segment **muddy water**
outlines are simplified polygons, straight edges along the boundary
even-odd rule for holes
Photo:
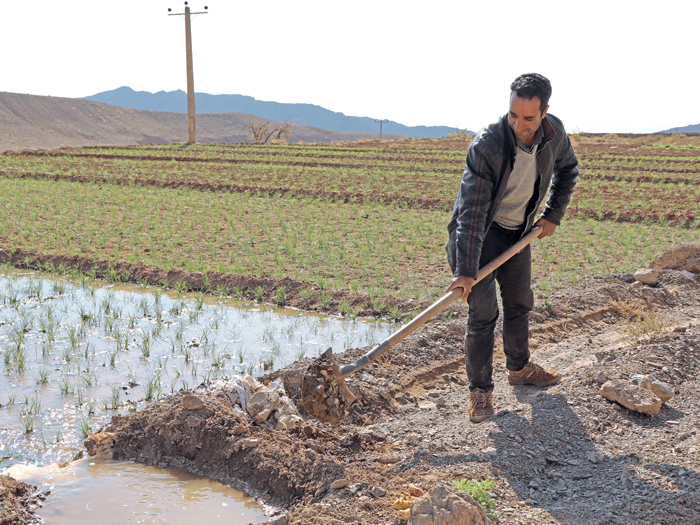
[[[84,277],[71,280],[29,272],[6,269],[0,271],[0,442],[0,469],[19,463],[42,465],[70,462],[81,449],[85,434],[106,424],[114,414],[136,411],[162,396],[235,374],[259,375],[305,357],[315,357],[331,345],[335,351],[372,344],[385,338],[394,329],[389,323],[333,318],[232,299],[97,282]],[[100,485],[88,480],[99,472],[105,473],[106,486],[117,486],[121,474],[107,475],[102,463],[95,462],[81,475],[74,471],[72,482],[85,489]],[[66,495],[80,492],[66,489]],[[124,466],[113,468],[120,473]]]
[[[22,480],[51,490],[51,496],[46,500],[42,509],[38,512],[46,524],[55,525],[136,524],[141,523],[170,524],[213,523],[240,524],[261,523],[267,520],[262,507],[252,498],[242,492],[205,477],[174,468],[163,469],[132,462],[114,461],[100,457],[79,460],[62,469],[48,467],[22,476]]]

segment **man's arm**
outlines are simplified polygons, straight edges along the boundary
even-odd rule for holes
[[[473,143],[468,152],[463,175],[458,195],[458,212],[456,218],[456,262],[454,272],[455,277],[470,277],[475,279],[477,275],[488,211],[493,197],[494,179],[491,165],[486,155],[477,147]]]
[[[550,193],[540,220],[543,219],[554,225],[559,225],[564,215],[576,183],[578,172],[578,160],[575,154],[568,137],[562,127],[562,132],[565,139],[565,143],[555,161]],[[554,233],[552,229],[550,235]]]

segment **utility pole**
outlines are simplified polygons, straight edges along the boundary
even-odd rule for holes
[[[381,120],[383,119],[376,120],[378,119],[374,119],[375,122],[380,124],[380,141],[382,138],[382,124],[389,121],[387,119]]]
[[[205,12],[199,12],[191,13],[190,8],[185,0],[185,13],[172,13],[168,16],[180,16],[184,15],[185,19],[186,45],[187,86],[187,102],[188,124],[188,143],[196,143],[195,113],[195,105],[194,93],[193,70],[192,48],[191,33],[191,24],[190,15],[207,14],[208,7],[204,6]],[[167,12],[171,12],[170,7]]]

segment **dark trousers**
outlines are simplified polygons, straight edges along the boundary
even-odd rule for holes
[[[503,339],[506,358],[506,367],[510,370],[518,371],[528,363],[530,355],[528,344],[529,331],[528,322],[529,314],[534,304],[534,297],[531,287],[531,252],[529,244],[523,251],[517,254],[472,288],[468,301],[469,309],[465,345],[466,367],[471,389],[478,388],[488,391],[493,389],[492,371],[493,365],[494,332],[499,313],[496,291],[496,280],[499,284],[503,306]],[[488,232],[483,244],[480,262],[480,267],[486,265],[519,240],[523,230],[506,230],[494,222]]]

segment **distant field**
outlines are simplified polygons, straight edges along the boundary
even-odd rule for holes
[[[0,205],[6,210],[0,222],[0,243],[5,249],[22,248],[50,254],[81,255],[98,259],[139,263],[166,268],[295,279],[324,288],[406,299],[436,298],[450,281],[443,248],[449,214],[460,180],[468,142],[433,140],[355,143],[342,145],[273,145],[229,144],[146,146],[115,148],[75,148],[46,152],[0,154]],[[536,290],[543,299],[551,289],[593,274],[629,271],[645,265],[670,242],[700,239],[700,149],[634,148],[622,145],[580,143],[576,147],[582,170],[567,219],[554,237],[534,244]]]

